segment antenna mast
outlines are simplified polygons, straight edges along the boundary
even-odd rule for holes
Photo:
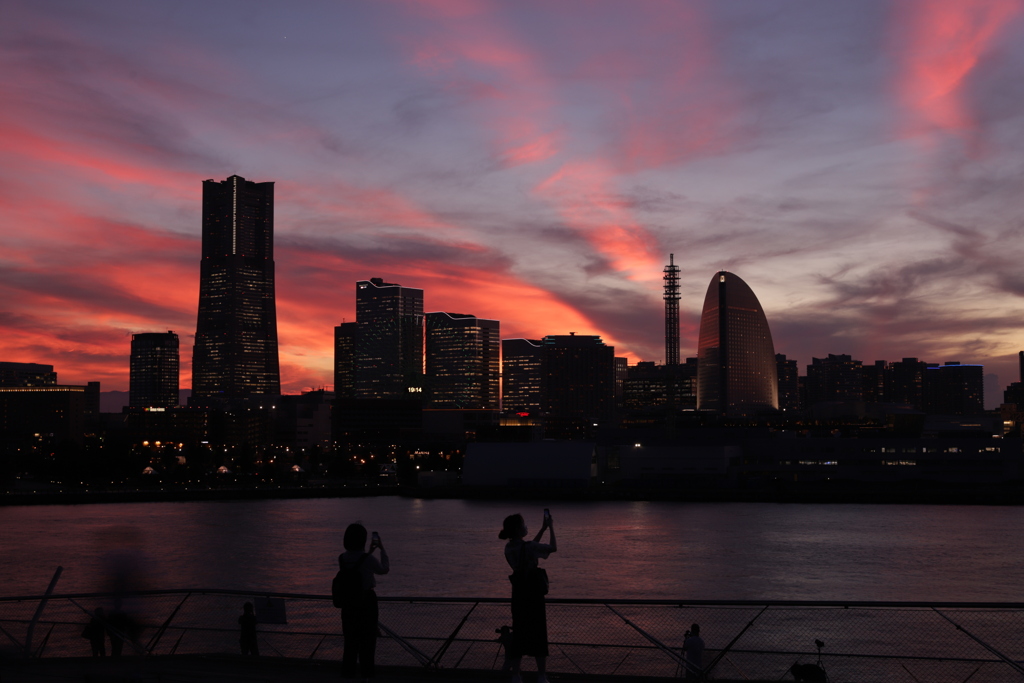
[[[670,254],[670,263],[664,269],[664,275],[665,327],[665,363],[669,366],[675,366],[679,364],[679,305],[680,295],[679,276],[680,268],[674,264],[674,254]]]

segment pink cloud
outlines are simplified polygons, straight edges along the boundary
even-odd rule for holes
[[[890,43],[900,62],[893,84],[893,89],[906,114],[903,124],[904,133],[912,135],[930,129],[964,130],[974,128],[976,124],[966,98],[965,85],[980,58],[1004,26],[1023,11],[1019,0],[907,0],[894,3],[893,29]]]
[[[630,211],[615,189],[616,173],[604,163],[579,161],[565,164],[558,171],[538,185],[535,191],[555,204],[566,224],[589,241],[598,253],[602,254],[617,271],[628,273],[634,279],[647,279],[657,275],[660,267],[656,240],[632,218]]]
[[[410,41],[413,64],[430,73],[452,74],[460,83],[466,75],[454,76],[461,69],[484,71],[489,86],[482,91],[490,106],[483,108],[484,125],[493,131],[494,158],[504,167],[541,162],[557,154],[560,148],[560,126],[553,121],[551,111],[555,104],[554,84],[544,70],[542,61],[507,29],[496,16],[503,6],[474,0],[438,0],[429,2],[411,2],[406,5],[423,16],[426,30]]]

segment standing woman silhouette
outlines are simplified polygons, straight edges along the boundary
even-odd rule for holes
[[[548,683],[546,676],[546,660],[548,649],[545,598],[546,586],[542,589],[532,582],[521,580],[526,574],[538,568],[538,560],[548,558],[557,548],[551,517],[546,514],[540,530],[532,541],[525,541],[528,530],[521,514],[514,514],[505,518],[499,538],[508,540],[504,550],[506,561],[513,570],[511,607],[512,611],[512,641],[508,652],[513,672],[512,683],[521,683],[521,660],[524,655],[535,657],[538,671],[538,683]],[[548,544],[539,543],[546,529],[550,531]]]

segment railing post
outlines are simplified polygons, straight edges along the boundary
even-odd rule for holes
[[[937,609],[933,607],[933,611],[954,626],[959,631],[963,633],[1000,659],[1020,674],[1024,674],[1024,668],[1022,666],[969,632]]]
[[[711,672],[739,639],[770,606],[766,605],[732,640],[724,649],[722,649],[712,662],[705,668],[703,672],[705,676]]]
[[[32,657],[32,640],[35,627],[45,607],[48,598],[52,593],[63,571],[63,566],[58,566],[47,588],[43,598],[41,599],[27,630],[25,645],[25,653],[26,657]]]

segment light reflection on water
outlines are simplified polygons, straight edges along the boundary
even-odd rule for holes
[[[899,600],[944,601],[1017,601],[1024,574],[1023,507],[844,505],[700,504],[649,502],[554,503],[548,504],[555,519],[560,550],[545,564],[552,578],[552,597],[587,598]],[[379,580],[379,594],[395,596],[506,596],[510,590],[497,532],[505,514],[523,512],[532,531],[540,528],[542,503],[376,498],[8,507],[0,508],[0,595],[23,595],[43,592],[57,564],[65,568],[56,592],[82,592],[102,589],[104,560],[113,550],[110,529],[131,525],[139,530],[138,549],[146,559],[146,580],[155,587],[223,588],[328,594],[345,526],[355,520],[380,533],[391,556],[392,572]]]

